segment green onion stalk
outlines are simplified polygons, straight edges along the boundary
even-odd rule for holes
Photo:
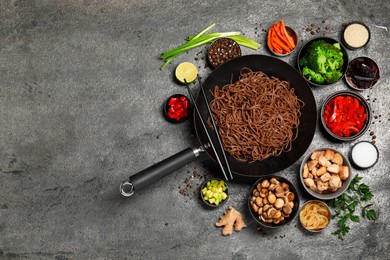
[[[163,70],[171,61],[182,53],[186,51],[200,46],[206,44],[210,43],[217,39],[222,38],[229,38],[235,41],[240,45],[256,50],[260,48],[260,44],[253,40],[246,37],[242,36],[240,32],[230,32],[216,33],[204,34],[216,25],[215,22],[194,36],[189,36],[186,40],[188,41],[178,47],[162,53],[161,58],[165,61],[164,65],[159,70]]]

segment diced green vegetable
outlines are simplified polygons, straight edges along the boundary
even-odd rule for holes
[[[223,201],[227,199],[227,193],[225,192],[227,188],[224,181],[222,180],[214,180],[214,179],[207,182],[205,187],[202,190],[202,196],[203,194],[205,200],[212,204],[218,205]]]

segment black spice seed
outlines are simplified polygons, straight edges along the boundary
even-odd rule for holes
[[[370,132],[370,136],[373,136],[375,134],[372,130],[372,132]]]
[[[226,38],[222,38],[217,40],[210,46],[208,56],[209,61],[211,65],[215,68],[219,66],[225,62],[233,58],[235,58],[241,56],[241,50],[239,45],[233,40]]]
[[[376,144],[376,141],[374,140],[370,142],[374,145]]]
[[[311,35],[314,35],[316,33],[313,31],[311,31]]]
[[[376,139],[376,135],[375,135],[371,137],[373,138],[371,139]]]

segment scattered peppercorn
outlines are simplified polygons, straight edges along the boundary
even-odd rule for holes
[[[201,184],[202,179],[206,178],[207,174],[206,172],[204,176],[200,174],[199,174],[197,169],[197,165],[195,165],[192,173],[192,175],[190,171],[187,171],[187,174],[190,174],[183,181],[185,185],[184,188],[178,187],[179,189],[179,193],[184,196],[188,196],[187,197],[191,195],[190,190],[194,187],[198,188]],[[194,196],[197,196],[197,192],[196,189],[193,193]],[[205,164],[202,164],[202,168],[203,166]],[[190,199],[191,200],[192,200],[191,196]]]

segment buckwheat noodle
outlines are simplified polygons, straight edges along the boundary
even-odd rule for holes
[[[236,82],[225,85],[220,89],[217,85],[211,92],[214,98],[209,104],[219,132],[224,149],[237,160],[254,162],[254,161],[266,159],[271,156],[277,156],[284,152],[290,151],[292,146],[292,141],[296,139],[298,134],[299,119],[301,115],[300,109],[305,103],[295,95],[294,91],[289,82],[281,80],[275,77],[270,77],[261,71],[254,72],[247,68],[243,68],[240,72],[239,78]]]

